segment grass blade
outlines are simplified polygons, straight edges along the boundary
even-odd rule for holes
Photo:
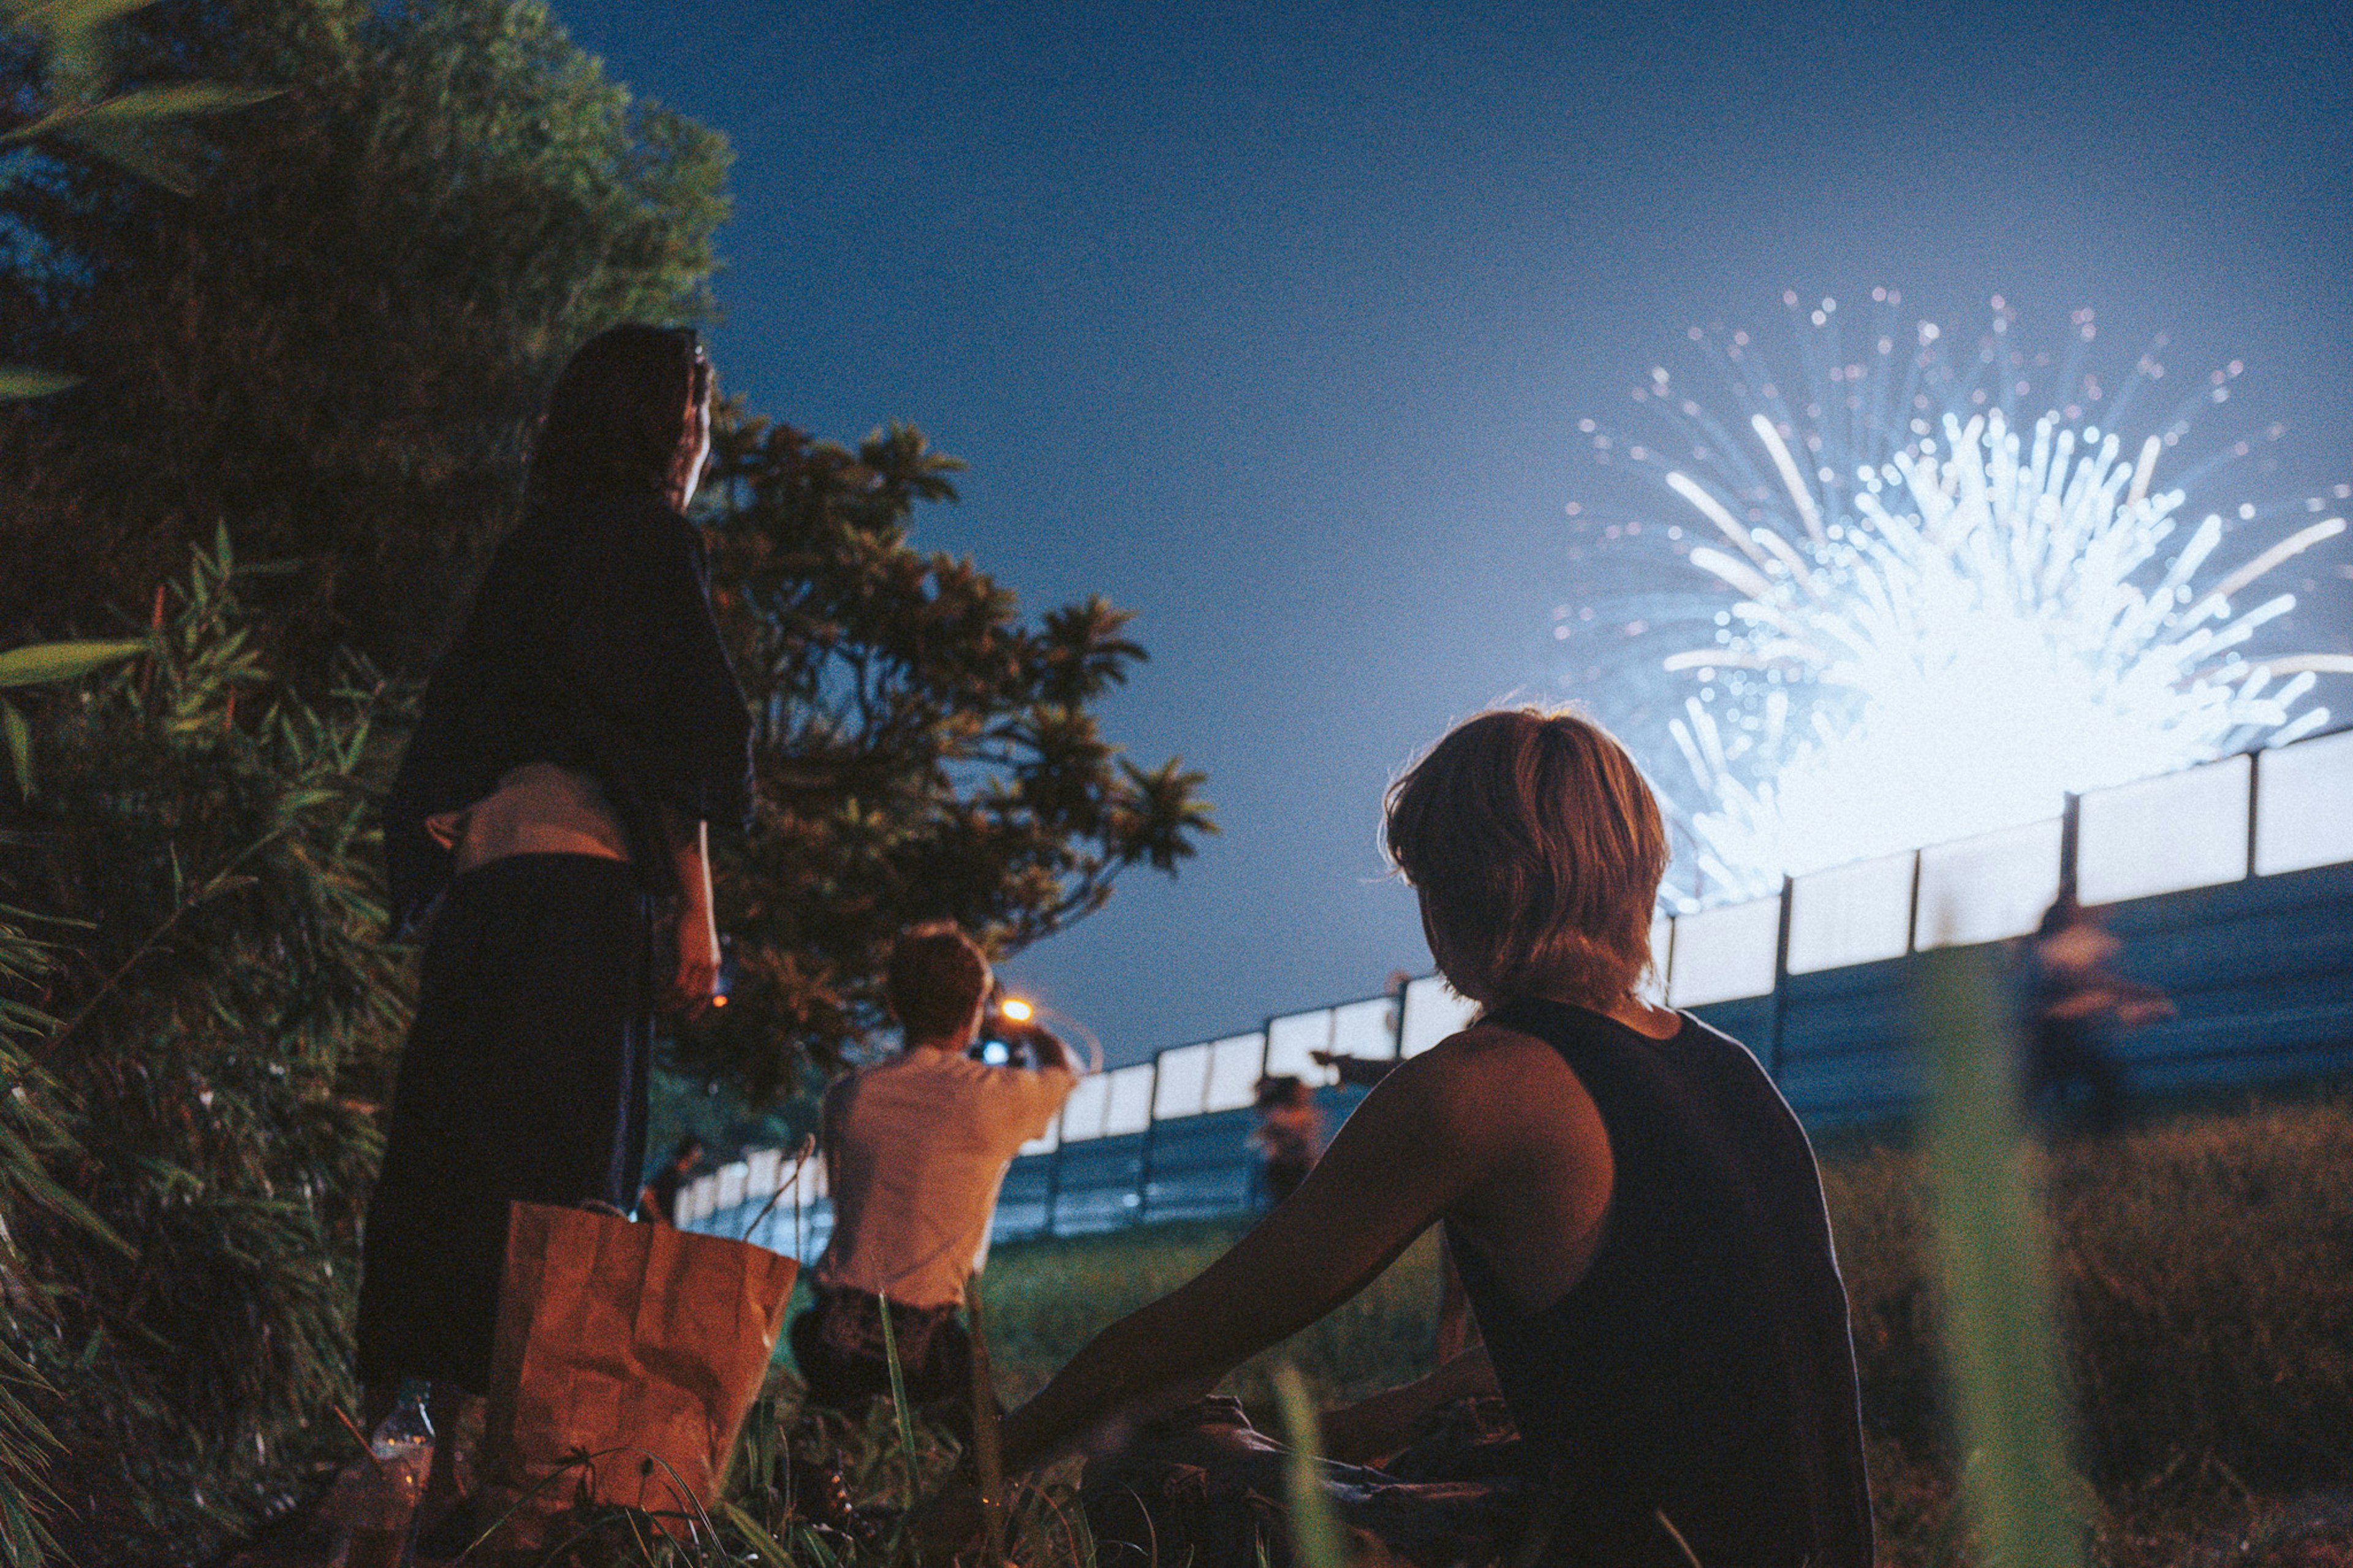
[[[1967,1473],[1966,1495],[1985,1563],[2000,1568],[2067,1568],[2084,1563],[2084,1534],[2069,1505],[2067,1443],[2047,1237],[2029,1177],[2016,1086],[2017,1047],[1998,1005],[1997,977],[1982,953],[1949,948],[1928,954],[1923,1013],[1930,1074],[1926,1155],[1935,1218],[1933,1245],[1946,1321],[1945,1341]]]
[[[897,1350],[890,1301],[886,1294],[878,1297],[888,1373],[896,1422],[906,1474],[911,1510],[921,1502],[921,1486],[917,1466],[915,1436],[902,1363]]]
[[[1345,1557],[1340,1523],[1320,1473],[1320,1438],[1313,1401],[1296,1367],[1287,1364],[1275,1369],[1272,1381],[1284,1423],[1288,1455],[1285,1473],[1289,1519],[1296,1568],[1345,1568]]]
[[[48,395],[78,384],[81,377],[22,366],[0,366],[0,400],[25,399]]]
[[[971,1342],[971,1385],[975,1442],[975,1461],[986,1533],[986,1565],[997,1568],[1004,1563],[1007,1532],[1006,1486],[1001,1452],[998,1412],[978,1291],[967,1291]]]
[[[145,639],[113,641],[64,641],[28,645],[0,652],[0,689],[74,679],[111,663],[147,651],[149,645]]]

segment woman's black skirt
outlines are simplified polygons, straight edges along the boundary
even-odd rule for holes
[[[451,881],[423,952],[419,1005],[398,1073],[382,1170],[368,1209],[357,1331],[359,1378],[370,1385],[426,1377],[486,1392],[511,1202],[633,1204],[642,1163],[652,1025],[650,907],[628,863],[579,855],[525,855],[499,859]]]

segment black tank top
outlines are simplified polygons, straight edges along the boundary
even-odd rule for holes
[[[1656,1041],[1582,1007],[1525,1000],[1498,1009],[1489,1021],[1546,1040],[1560,1053],[1599,1108],[1616,1167],[1602,1244],[1583,1278],[1560,1300],[1537,1313],[1520,1311],[1472,1242],[1456,1233],[1449,1238],[1504,1396],[1561,1515],[1546,1562],[1683,1568],[1687,1560],[1654,1516],[1662,1512],[1705,1568],[1872,1568],[1873,1534],[1847,1310],[1811,1149],[1797,1120],[1757,1060],[1736,1041],[1689,1018],[1676,1037]]]

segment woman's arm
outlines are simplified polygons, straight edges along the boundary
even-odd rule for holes
[[[678,947],[677,968],[668,988],[672,1005],[696,1013],[708,1007],[718,988],[721,956],[715,923],[710,867],[707,822],[685,823],[666,810],[663,823],[670,839],[681,893],[677,924]]]
[[[1481,1184],[1496,1166],[1504,1140],[1496,1116],[1472,1114],[1483,1072],[1458,1050],[1459,1038],[1399,1068],[1366,1097],[1296,1193],[1193,1281],[1107,1328],[1080,1352],[1036,1397],[1008,1418],[1003,1433],[1007,1471],[1027,1471],[1113,1422],[1148,1419],[1198,1397],[1240,1361],[1304,1327],[1357,1292],[1454,1203]]]

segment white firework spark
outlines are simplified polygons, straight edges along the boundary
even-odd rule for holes
[[[1818,363],[1799,416],[1761,371],[1742,377],[1750,417],[1729,432],[1656,370],[1641,396],[1693,443],[1689,471],[1633,445],[1623,455],[1655,468],[1696,535],[1686,558],[1719,594],[1713,643],[1667,655],[1663,669],[1697,683],[1669,728],[1700,794],[1683,814],[1709,895],[1732,898],[1771,891],[1784,876],[2055,816],[2064,795],[2160,773],[2255,745],[2282,743],[2327,724],[2328,710],[2307,701],[2320,674],[2353,672],[2353,656],[2250,654],[2248,641],[2296,604],[2264,581],[2279,565],[2347,529],[2336,515],[2304,521],[2227,572],[2208,570],[2230,537],[2218,512],[2185,527],[2183,487],[2156,489],[2158,465],[2184,421],[2135,443],[2085,421],[2082,398],[2101,396],[2096,377],[2084,377],[2072,402],[2024,422],[2003,409],[2031,391],[2010,364],[2004,315],[1980,358],[1997,378],[1998,395],[1955,375],[1931,323],[1916,326],[1917,351],[1896,360],[1889,332],[1877,337],[1878,369]],[[2092,336],[2088,313],[2078,313],[2077,347]],[[1811,313],[1819,331],[1834,304]]]

